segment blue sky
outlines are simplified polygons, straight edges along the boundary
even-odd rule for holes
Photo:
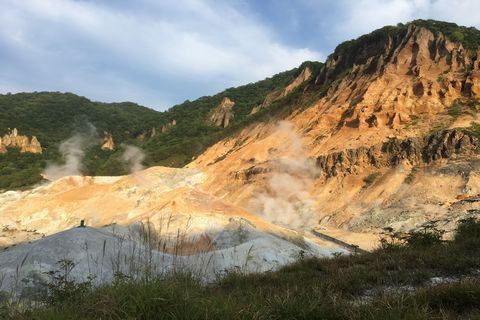
[[[177,103],[216,93],[226,88],[256,81],[297,66],[304,60],[323,60],[340,42],[357,37],[385,25],[408,21],[418,18],[431,18],[455,22],[462,25],[480,27],[480,0],[338,0],[334,1],[310,0],[86,0],[0,0],[0,92],[45,91],[67,91],[82,95],[94,100],[107,102],[132,101],[162,111]]]

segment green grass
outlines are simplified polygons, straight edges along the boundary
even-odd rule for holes
[[[132,281],[120,276],[113,283],[94,288],[89,286],[57,290],[53,296],[51,292],[45,296],[42,303],[31,306],[21,305],[0,307],[0,319],[230,319],[477,319],[480,315],[480,281],[478,275],[480,264],[480,221],[471,218],[463,220],[453,241],[438,241],[440,235],[434,227],[400,237],[395,236],[382,242],[382,246],[373,252],[346,256],[342,255],[331,258],[301,258],[296,262],[277,271],[250,275],[232,273],[212,284],[203,285],[192,277],[180,274],[140,281]],[[429,286],[432,277],[464,277],[457,281]]]
[[[462,115],[462,107],[461,103],[457,100],[456,99],[448,109],[447,111],[449,115],[455,119]]]
[[[464,129],[465,132],[470,135],[478,139],[480,139],[480,124],[476,123],[471,123],[473,124],[469,127]]]

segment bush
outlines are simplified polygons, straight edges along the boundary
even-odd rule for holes
[[[437,228],[437,222],[433,221],[427,223],[422,227],[420,231],[414,231],[407,234],[404,238],[406,245],[415,248],[428,248],[434,246],[439,245],[443,243],[443,237],[444,231]]]
[[[368,187],[370,185],[377,179],[380,174],[381,173],[375,172],[368,175],[368,176],[363,179],[364,184],[365,183],[364,187]]]
[[[456,118],[462,115],[462,107],[458,100],[455,100],[452,104],[448,109],[448,114],[454,118]]]
[[[480,247],[480,220],[474,217],[467,217],[469,218],[462,219],[458,225],[456,231],[454,239],[455,244],[459,245],[468,249],[475,249]]]

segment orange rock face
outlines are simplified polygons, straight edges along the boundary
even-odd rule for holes
[[[115,147],[114,141],[112,136],[110,133],[106,132],[104,132],[104,137],[103,139],[101,148],[104,150],[113,150]]]
[[[268,107],[274,102],[286,96],[297,88],[312,77],[312,73],[309,67],[305,67],[302,71],[291,83],[281,90],[273,92],[267,95],[263,103],[257,106],[252,109],[251,114],[255,114],[262,109]]]
[[[42,149],[41,145],[35,135],[30,139],[26,136],[18,134],[18,130],[15,128],[10,131],[10,132],[6,134],[2,137],[0,137],[0,153],[4,153],[8,151],[7,148],[15,148],[13,147],[20,148],[20,152],[37,153],[42,153]]]
[[[331,55],[305,93],[312,95],[318,92],[318,98],[305,107],[299,108],[285,119],[291,126],[289,130],[279,130],[276,120],[251,125],[236,136],[217,143],[188,165],[209,172],[203,189],[259,213],[265,212],[265,208],[253,207],[259,194],[268,193],[272,198],[278,189],[279,177],[286,173],[293,189],[301,179],[302,171],[287,172],[277,164],[286,160],[304,162],[309,159],[317,163],[318,172],[309,177],[309,185],[299,188],[308,194],[308,210],[316,216],[319,223],[359,231],[379,230],[388,225],[406,229],[413,228],[429,219],[441,216],[450,221],[466,212],[467,208],[456,200],[457,194],[479,192],[478,140],[472,136],[464,136],[462,130],[441,133],[443,129],[468,127],[473,122],[480,123],[478,115],[479,106],[468,109],[467,102],[479,98],[480,50],[473,54],[464,49],[461,44],[452,42],[440,33],[436,35],[424,28],[411,25],[402,36],[386,36],[373,44],[367,44],[354,54],[342,52]],[[465,105],[463,114],[455,120],[449,113],[449,109],[455,101]]]
[[[234,116],[232,109],[235,104],[235,102],[234,102],[227,97],[224,97],[220,104],[212,111],[210,117],[210,121],[214,123],[216,127],[221,127],[225,128],[229,125],[230,121]]]

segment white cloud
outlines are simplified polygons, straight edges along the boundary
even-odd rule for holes
[[[354,0],[356,1],[343,0],[340,5],[344,10],[344,16],[342,20],[335,24],[333,29],[337,37],[344,40],[357,37],[386,25],[394,25],[400,22],[407,22],[416,19],[431,19],[454,22],[460,25],[480,27],[480,1],[476,0]]]
[[[236,7],[234,2],[220,2],[194,0],[162,1],[145,0],[133,2],[127,1],[18,0],[3,0],[0,15],[0,57],[9,65],[0,72],[0,83],[8,83],[10,88],[20,88],[24,90],[49,90],[72,91],[95,99],[109,101],[130,100],[148,105],[165,107],[197,93],[210,94],[227,87],[255,81],[296,66],[305,60],[318,60],[322,58],[320,53],[304,48],[293,48],[281,43],[272,31]]]

